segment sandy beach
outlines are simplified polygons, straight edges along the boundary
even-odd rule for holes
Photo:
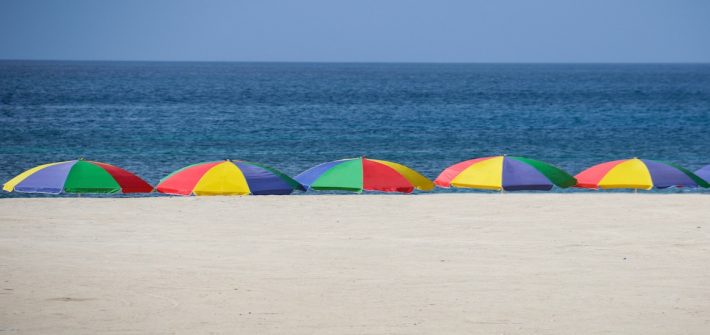
[[[710,329],[710,195],[604,194],[443,194],[406,196],[366,195],[340,196],[141,198],[126,199],[56,198],[0,200],[0,334],[180,333],[283,334],[707,334]]]

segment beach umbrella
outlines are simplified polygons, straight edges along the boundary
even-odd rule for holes
[[[204,162],[185,167],[174,172],[162,179],[155,189],[160,193],[177,195],[280,195],[289,194],[294,190],[305,190],[302,185],[278,170],[265,165],[237,160],[226,160],[222,161]]]
[[[707,182],[710,183],[710,165],[708,165],[696,171],[695,172],[696,175],[703,179]]]
[[[374,191],[411,193],[415,189],[426,191],[432,190],[435,186],[431,181],[414,170],[400,164],[388,161],[360,157],[333,161],[321,164],[305,171],[294,178],[309,189],[318,190],[340,190],[360,192],[363,190]]]
[[[552,165],[541,161],[528,158],[511,156],[495,156],[472,159],[455,164],[447,168],[436,178],[435,182],[438,186],[481,189],[502,191],[533,190],[549,190],[555,185],[562,188],[566,188],[575,185],[576,181],[571,175]]]
[[[709,187],[708,183],[693,173],[681,167],[670,163],[644,159],[632,158],[633,159],[618,160],[602,163],[591,167],[583,171],[576,176],[578,183],[576,187],[598,189],[616,189],[621,188],[640,189],[665,188],[674,186],[679,187]]]
[[[10,192],[58,194],[63,193],[148,193],[152,191],[153,187],[137,176],[127,171],[112,165],[104,163],[80,159],[69,161],[52,163],[41,165],[25,171],[4,184],[3,190]]]

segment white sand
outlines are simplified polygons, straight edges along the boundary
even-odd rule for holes
[[[457,195],[385,196],[321,196],[107,199],[0,199],[0,334],[201,333],[259,334],[710,334],[710,195],[555,194],[465,194]]]

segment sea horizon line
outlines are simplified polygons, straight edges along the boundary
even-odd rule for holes
[[[0,63],[19,62],[29,62],[46,63],[53,62],[57,63],[64,62],[120,63],[230,63],[253,64],[394,64],[392,65],[403,64],[442,65],[710,65],[710,61],[705,62],[683,61],[666,62],[664,61],[649,61],[631,62],[624,61],[566,62],[526,61],[514,62],[510,61],[490,62],[483,61],[459,62],[435,61],[330,61],[320,60],[306,61],[300,60],[296,61],[284,60],[177,60],[123,59],[54,59],[48,58],[44,59],[24,58],[0,58]]]

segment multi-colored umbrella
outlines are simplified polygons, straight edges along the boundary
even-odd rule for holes
[[[695,172],[696,175],[703,179],[707,182],[710,183],[710,165],[708,165],[696,171]]]
[[[571,175],[552,165],[541,161],[522,157],[508,156],[494,156],[473,159],[461,162],[446,168],[437,178],[435,182],[438,186],[445,187],[473,188],[477,189],[505,191],[528,190],[550,190],[554,185],[564,188],[575,185],[576,181]]]
[[[264,165],[251,162],[227,160],[223,161],[205,162],[188,166],[174,172],[162,179],[156,188],[158,192],[177,195],[278,195],[289,194],[294,190],[305,190],[302,185],[278,170]]]
[[[576,186],[581,188],[604,189],[616,189],[621,188],[640,189],[665,188],[674,186],[679,187],[698,187],[696,186],[709,187],[708,183],[693,173],[681,167],[671,163],[636,158],[619,160],[602,163],[591,167],[576,175],[578,182]]]
[[[60,194],[65,193],[148,193],[152,191],[153,187],[135,175],[118,167],[104,163],[80,159],[70,161],[51,163],[38,166],[24,172],[4,184],[3,190],[11,192]]]
[[[432,190],[435,186],[431,181],[417,172],[403,165],[393,162],[360,157],[358,158],[345,159],[324,163],[316,166],[299,174],[295,179],[309,189],[320,190],[340,190],[360,192],[363,190],[374,191],[411,193],[415,189],[426,191]]]

